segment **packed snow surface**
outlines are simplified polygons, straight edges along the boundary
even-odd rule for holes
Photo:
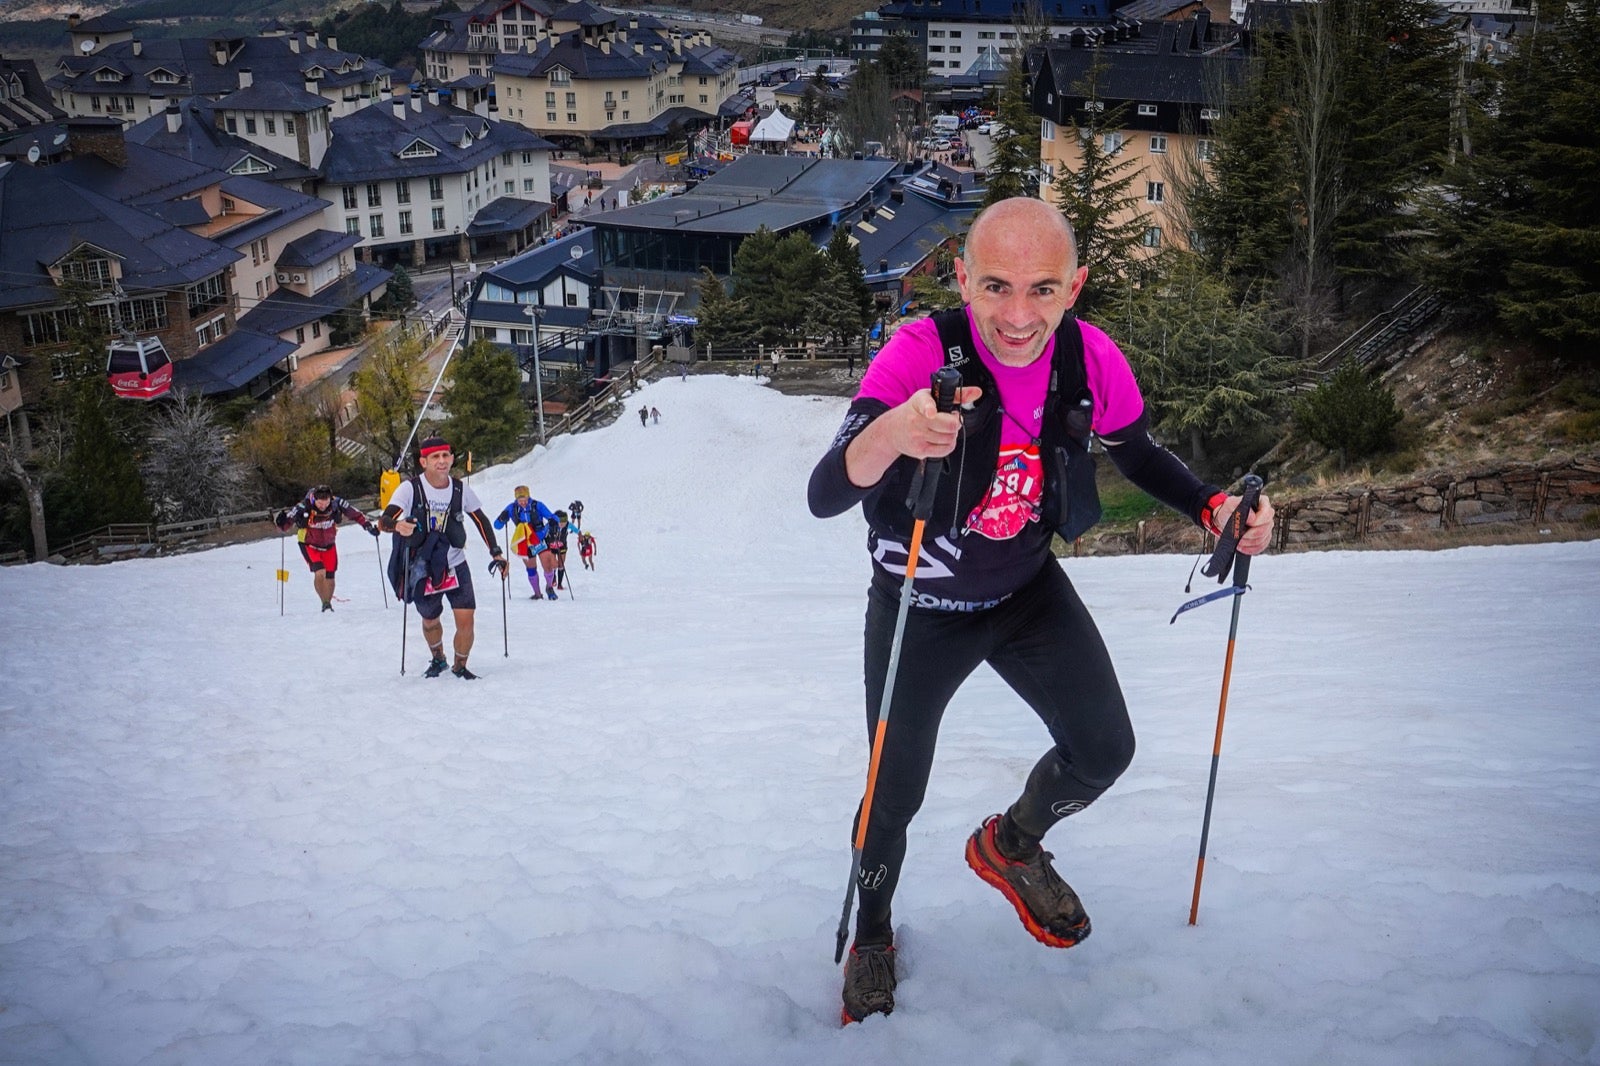
[[[292,543],[280,616],[280,540],[107,566],[0,569],[0,1063],[50,1064],[1069,1063],[1543,1064],[1600,1062],[1600,543],[1261,557],[1242,609],[1198,926],[1187,925],[1229,620],[1225,602],[1169,623],[1192,560],[1171,556],[1064,561],[1113,649],[1140,739],[1135,763],[1113,790],[1046,840],[1094,919],[1094,936],[1069,952],[1042,948],[961,858],[966,835],[1011,801],[1048,741],[1042,725],[990,672],[980,670],[953,702],[895,906],[901,973],[896,1013],[841,1029],[833,938],[850,870],[849,823],[866,771],[860,647],[867,565],[860,512],[822,523],[807,514],[804,481],[843,417],[843,400],[785,397],[744,379],[660,381],[631,399],[662,411],[648,428],[630,416],[471,478],[494,514],[521,482],[553,508],[581,498],[600,556],[558,603],[535,601],[515,571],[508,603],[495,596],[481,543],[468,548],[483,601],[471,664],[482,680],[429,679],[416,616],[383,599],[373,541],[345,528],[335,613],[322,614]]]

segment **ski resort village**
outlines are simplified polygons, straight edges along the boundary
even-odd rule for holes
[[[1600,1],[1575,0],[918,0],[623,7],[582,0],[141,0],[80,6],[0,0],[0,1066],[1066,1064],[1575,1066],[1600,1063],[1600,306]]]

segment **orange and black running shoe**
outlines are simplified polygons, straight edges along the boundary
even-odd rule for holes
[[[1031,859],[1020,861],[1006,858],[996,844],[996,830],[1001,814],[987,818],[968,840],[965,853],[968,864],[982,879],[996,888],[1011,902],[1029,933],[1043,944],[1061,948],[1072,947],[1090,934],[1090,921],[1076,893],[1055,871],[1051,865],[1052,855],[1040,848]]]

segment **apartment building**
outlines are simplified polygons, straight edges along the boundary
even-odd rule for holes
[[[451,85],[480,76],[492,77],[500,117],[518,123],[563,146],[636,147],[662,145],[737,109],[732,100],[739,95],[737,56],[711,42],[709,33],[681,34],[648,15],[619,16],[582,0],[552,4],[522,1],[510,4],[485,3],[469,12],[439,16],[434,33],[422,44],[428,78]]]
[[[1167,245],[1191,246],[1175,179],[1189,164],[1204,166],[1212,153],[1211,128],[1218,116],[1220,88],[1243,76],[1243,55],[1230,24],[1218,27],[1203,8],[1193,19],[1111,28],[1098,33],[1076,30],[1067,41],[1037,49],[1029,57],[1033,112],[1041,118],[1041,197],[1054,203],[1053,181],[1065,171],[1078,169],[1082,162],[1081,130],[1100,114],[1122,112],[1118,127],[1100,131],[1102,149],[1132,161],[1133,191],[1138,201],[1123,217],[1145,216],[1144,247],[1151,256]],[[1088,92],[1093,71],[1096,92]]]
[[[349,114],[378,99],[381,92],[391,87],[391,70],[377,62],[338,48],[336,37],[271,28],[254,37],[171,38],[142,42],[125,23],[117,32],[87,32],[88,27],[118,22],[108,16],[75,24],[69,16],[72,53],[60,58],[47,82],[54,104],[69,115],[114,117],[129,125],[163,112],[166,98],[196,96],[215,100],[238,92],[253,82],[300,88],[326,99],[331,118]]]
[[[549,165],[552,144],[524,128],[442,103],[434,94],[392,98],[334,121],[332,141],[322,159],[320,194],[331,201],[332,228],[360,238],[358,252],[366,261],[403,262],[418,265],[435,257],[470,259],[479,247],[509,254],[528,246],[547,229],[551,203]]]

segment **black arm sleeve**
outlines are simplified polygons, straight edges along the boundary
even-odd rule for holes
[[[1117,468],[1131,483],[1203,527],[1211,498],[1223,490],[1201,481],[1181,460],[1155,441],[1149,433],[1147,415],[1143,412],[1135,422],[1115,432],[1099,435]]]
[[[483,510],[480,508],[469,513],[484,540],[492,555],[503,551],[493,531],[492,524]]]
[[[808,486],[808,503],[813,516],[820,518],[834,517],[852,508],[872,492],[874,487],[861,488],[851,483],[846,468],[845,453],[850,443],[875,419],[888,410],[888,405],[877,399],[858,399],[851,404],[846,417],[828,451],[814,468]]]

